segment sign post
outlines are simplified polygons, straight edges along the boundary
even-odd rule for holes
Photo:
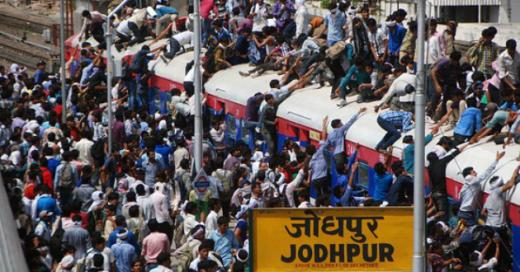
[[[371,207],[361,208],[350,208],[270,209],[251,209],[250,214],[250,265],[251,271],[261,272],[280,271],[412,271],[413,241],[413,209],[409,207]]]

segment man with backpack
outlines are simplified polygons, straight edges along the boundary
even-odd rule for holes
[[[59,166],[57,167],[54,182],[54,188],[56,188],[59,194],[60,202],[62,206],[69,204],[72,200],[73,195],[73,191],[76,186],[78,179],[78,174],[76,168],[72,166],[71,161],[72,157],[72,153],[69,151],[67,151],[62,154],[62,160]]]

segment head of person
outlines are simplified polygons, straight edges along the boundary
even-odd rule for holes
[[[329,4],[328,9],[331,15],[335,16],[338,12],[337,5],[338,4],[334,1]]]
[[[338,128],[342,126],[343,126],[343,124],[341,120],[339,119],[335,119],[331,121],[331,127],[334,128]]]
[[[450,54],[449,59],[452,64],[456,64],[457,66],[460,62],[460,58],[461,60],[462,55],[460,51],[454,51]]]
[[[377,31],[378,27],[377,25],[377,21],[373,18],[369,18],[366,22],[367,26],[369,30],[370,31],[374,33]]]
[[[380,162],[379,162],[375,164],[374,169],[377,175],[382,176],[386,173],[386,169],[384,164]]]
[[[186,204],[186,205],[184,209],[185,213],[191,214],[195,214],[197,211],[197,204],[195,202],[191,202],[191,201],[187,203]]]
[[[516,52],[516,49],[517,45],[516,40],[512,39],[510,39],[506,41],[506,49],[508,53],[510,56],[514,56]]]
[[[470,177],[476,177],[478,175],[476,171],[475,171],[473,167],[467,167],[463,169],[462,174],[465,179],[469,178]]]
[[[204,239],[199,246],[198,250],[199,256],[201,260],[205,260],[208,259],[209,252],[214,250],[214,241],[210,239]]]
[[[38,65],[36,65],[38,70],[45,70],[46,64],[44,61],[40,61],[36,64]]]
[[[89,11],[87,10],[83,10],[82,13],[82,17],[89,19],[91,18],[91,15]]]
[[[490,44],[494,37],[493,31],[489,28],[485,28],[487,29],[482,30],[481,35],[485,45]]]
[[[220,200],[215,198],[211,198],[208,202],[208,205],[210,209],[217,212],[218,211],[219,211],[221,207]]]
[[[433,18],[429,20],[428,25],[428,29],[430,32],[430,33],[434,34],[436,31],[438,23],[436,19],[434,18]]]
[[[438,157],[436,153],[434,152],[430,152],[429,154],[428,152],[427,159],[430,163],[438,161],[439,158]]]
[[[218,231],[223,234],[224,233],[228,230],[229,220],[227,217],[223,216],[222,216],[217,219],[217,223]]]
[[[361,17],[362,19],[366,21],[368,19],[369,19],[370,14],[369,13],[369,7],[365,5],[365,6],[362,7],[360,11]]]
[[[166,267],[170,267],[170,254],[166,252],[161,252],[157,257],[157,263],[161,265]]]
[[[395,11],[394,16],[395,14],[395,19],[397,23],[401,23],[402,22],[406,19],[407,13],[404,9],[397,9],[399,10]]]
[[[399,176],[403,174],[405,170],[403,164],[404,163],[400,160],[392,163],[391,168],[394,175]]]
[[[279,80],[275,79],[274,79],[272,80],[271,80],[269,84],[271,89],[278,89],[280,88],[280,84]]]
[[[276,101],[273,95],[272,94],[268,94],[266,95],[265,96],[265,100],[268,105],[273,106],[276,104]]]

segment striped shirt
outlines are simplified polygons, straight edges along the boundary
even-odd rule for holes
[[[387,111],[380,114],[379,117],[387,121],[392,123],[395,126],[402,129],[403,132],[407,132],[413,129],[412,114],[412,113],[404,111]]]

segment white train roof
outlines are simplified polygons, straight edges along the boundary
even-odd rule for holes
[[[176,56],[170,62],[166,63],[160,58],[149,62],[149,70],[154,71],[155,75],[178,83],[182,84],[184,80],[186,64],[193,60],[194,53],[191,51]]]
[[[377,115],[374,111],[374,107],[379,101],[360,104],[353,102],[342,108],[336,106],[337,100],[330,100],[330,87],[318,88],[316,84],[305,88],[296,91],[279,106],[277,116],[281,118],[321,132],[322,119],[328,115],[330,121],[338,117],[345,122],[363,107],[367,107],[367,111],[353,124],[346,136],[347,140],[357,143],[369,148],[374,149],[378,142],[386,132],[376,124]],[[217,73],[205,84],[206,91],[210,94],[223,99],[245,106],[248,98],[259,92],[263,93],[269,90],[269,81],[281,77],[272,72],[268,72],[257,78],[239,76],[238,71],[246,71],[252,68],[246,64],[235,66]],[[463,183],[461,172],[465,167],[472,166],[479,173],[483,173],[488,166],[494,161],[496,152],[502,150],[502,146],[482,140],[480,143],[470,146],[454,159],[447,167],[447,177],[457,181]],[[193,59],[193,51],[176,56],[167,66],[160,58],[157,63],[151,62],[151,66],[155,65],[154,70],[156,75],[175,82],[182,83],[184,78],[185,64]],[[506,147],[506,156],[501,160],[496,169],[494,175],[500,175],[506,182],[511,176],[513,171],[519,163],[515,160],[520,153],[520,145],[513,144]],[[452,135],[452,131],[439,133],[426,148],[425,155],[433,150],[440,137]],[[520,205],[520,191],[515,188],[508,195],[507,199],[516,205]],[[402,151],[405,146],[399,139],[394,145],[394,156],[402,158]],[[347,97],[347,101],[355,101],[357,96]],[[485,191],[489,192],[489,184],[486,180]],[[432,125],[426,124],[427,133]],[[405,134],[414,135],[414,130]],[[329,121],[328,130],[331,130]]]
[[[239,70],[244,72],[253,68],[245,63],[241,65],[237,65],[222,71],[220,71],[211,77],[205,85],[206,92],[210,94],[241,105],[246,105],[248,99],[258,92],[264,93],[270,90],[269,83],[272,79],[278,79],[280,77],[274,73],[270,72],[256,78],[239,76]]]

